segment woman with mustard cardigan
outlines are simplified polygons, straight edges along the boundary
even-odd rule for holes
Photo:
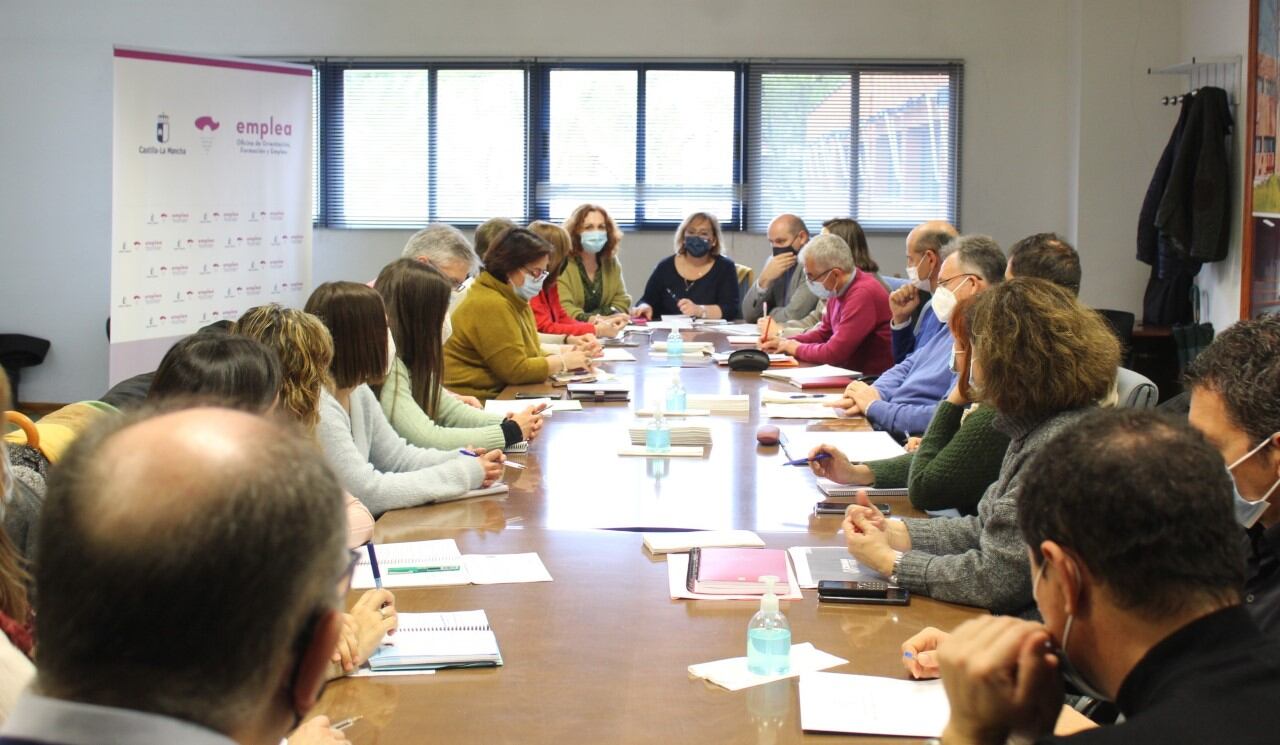
[[[493,399],[507,386],[542,382],[555,373],[589,367],[588,359],[582,351],[565,351],[544,356],[529,301],[539,292],[547,274],[552,246],[527,229],[515,228],[500,235],[486,252],[484,268],[452,316],[453,332],[444,346],[444,384],[450,391],[483,399]]]

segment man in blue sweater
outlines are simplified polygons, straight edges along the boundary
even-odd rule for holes
[[[955,227],[945,221],[935,220],[920,224],[909,233],[906,239],[906,255],[908,283],[896,289],[890,296],[892,343],[895,363],[901,362],[919,346],[923,346],[943,325],[930,310],[930,300],[939,280],[943,247],[959,235]]]
[[[952,336],[946,324],[958,301],[982,291],[1004,279],[1006,261],[1004,254],[994,240],[987,236],[968,235],[959,237],[947,244],[930,310],[921,325],[931,317],[939,325],[923,340],[917,339],[914,350],[870,385],[860,381],[850,383],[841,402],[834,404],[850,415],[864,414],[875,429],[889,432],[900,439],[924,432],[937,406],[955,383],[955,374],[951,369]]]

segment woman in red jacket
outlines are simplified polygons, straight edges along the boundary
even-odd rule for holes
[[[550,243],[554,249],[548,265],[548,277],[543,281],[542,289],[529,303],[535,318],[538,332],[546,334],[564,334],[568,336],[588,336],[594,342],[597,333],[612,336],[621,330],[621,323],[608,322],[595,324],[576,320],[565,311],[560,300],[557,280],[567,261],[572,246],[570,236],[562,227],[546,221],[536,221],[528,225],[529,230]]]

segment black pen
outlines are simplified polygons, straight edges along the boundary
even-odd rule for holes
[[[383,585],[380,571],[376,556],[373,541],[366,544],[367,551],[370,561],[373,577],[376,588],[381,589]]]

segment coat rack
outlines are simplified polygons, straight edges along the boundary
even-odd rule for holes
[[[1200,88],[1209,86],[1221,88],[1227,92],[1229,103],[1234,110],[1237,104],[1240,76],[1241,56],[1202,57],[1192,57],[1190,61],[1162,68],[1148,68],[1148,75],[1185,75],[1188,80],[1188,92],[1161,97],[1162,104],[1167,106],[1180,104],[1187,98],[1196,94]]]

